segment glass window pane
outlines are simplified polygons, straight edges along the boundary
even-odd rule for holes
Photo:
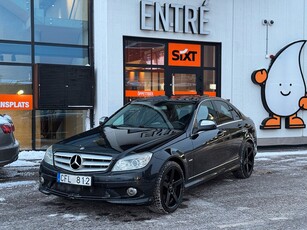
[[[164,65],[164,55],[165,45],[160,43],[149,42],[133,41],[126,41],[125,48],[125,52],[126,64],[137,64],[158,65]]]
[[[35,30],[35,42],[41,42],[58,43],[65,44],[88,45],[88,0],[73,0],[75,1],[67,0],[35,0],[34,16]]]
[[[90,118],[88,118],[89,111],[85,110],[40,110],[36,112],[36,148],[40,149],[44,149],[48,148],[51,144],[55,143],[61,140],[72,136],[82,132],[86,130],[86,120]]]
[[[134,99],[141,98],[156,96],[161,96],[165,95],[164,86],[164,69],[156,68],[153,69],[149,68],[126,68],[125,75],[125,94],[126,102]]]
[[[59,64],[80,65],[84,65],[88,64],[89,60],[88,55],[88,48],[65,47],[50,46],[37,45],[39,46],[35,46],[35,63]]]
[[[159,91],[164,91],[164,72],[160,71],[156,71],[152,72],[152,83],[151,81],[152,87],[151,85],[152,89],[152,90]]]
[[[204,48],[204,67],[216,67],[215,58],[216,60],[215,55],[215,46],[213,46],[205,45]]]
[[[204,95],[212,96],[216,96],[216,87],[217,89],[216,82],[216,71],[210,70],[204,70],[204,78],[203,76],[204,82]]]
[[[30,16],[30,0],[2,0],[0,3],[0,39],[7,40],[31,41]]]
[[[23,94],[32,94],[32,76],[31,67],[23,66],[1,66],[0,64],[0,93],[3,94],[15,94],[21,90],[23,90]]]
[[[229,107],[225,102],[221,101],[214,101],[214,103],[216,106],[218,115],[218,119],[217,123],[220,124],[232,121],[234,120],[233,115]]]
[[[32,140],[31,142],[32,136],[32,111],[28,110],[29,111],[7,110],[0,110],[1,115],[2,114],[8,114],[12,118],[15,128],[14,134],[15,138],[19,141],[21,150],[30,149],[32,149]]]
[[[177,73],[173,73],[172,76],[172,91],[173,95],[195,95],[197,94],[196,89],[196,74]]]
[[[29,45],[14,44],[4,43],[0,43],[0,62],[5,62],[24,63],[31,63],[31,46]]]

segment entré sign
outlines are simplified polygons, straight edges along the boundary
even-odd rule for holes
[[[210,10],[205,6],[195,7],[195,6],[179,4],[175,3],[164,3],[163,6],[158,2],[155,2],[147,0],[142,0],[144,1],[140,1],[140,29],[143,30],[160,31],[169,32],[173,31],[174,32],[189,33],[205,35],[210,33],[205,28],[206,23],[210,20],[204,16]]]

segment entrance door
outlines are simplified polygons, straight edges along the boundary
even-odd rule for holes
[[[199,68],[193,68],[171,67],[173,68],[169,68],[166,72],[165,79],[165,84],[164,88],[166,96],[194,95],[202,95],[203,93],[203,77]]]

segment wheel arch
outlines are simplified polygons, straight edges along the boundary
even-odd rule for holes
[[[183,172],[184,176],[184,180],[186,181],[187,175],[187,168],[186,163],[185,165],[183,161],[180,157],[176,157],[174,156],[170,158],[169,157],[168,161],[172,161],[178,164],[181,168]],[[165,164],[167,162],[166,160]]]
[[[249,136],[248,135],[246,139],[245,137],[245,143],[250,143],[254,148],[254,155],[258,154],[257,153],[257,142],[253,137]],[[243,146],[242,144],[241,149]]]

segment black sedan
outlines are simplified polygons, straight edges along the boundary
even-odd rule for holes
[[[15,139],[14,135],[15,127],[13,123],[12,118],[8,115],[5,114],[3,115],[0,114],[0,167],[4,166],[17,160],[18,159],[19,149],[19,142]]]
[[[201,183],[227,171],[231,171],[237,178],[248,178],[252,174],[257,147],[255,126],[252,120],[244,115],[236,108],[226,100],[220,98],[200,97],[159,97],[140,100],[136,100],[126,105],[105,121],[98,127],[62,141],[47,149],[39,170],[40,180],[39,190],[46,194],[52,194],[73,199],[100,200],[121,204],[147,204],[151,210],[160,213],[169,213],[175,211],[182,201],[185,188]]]

